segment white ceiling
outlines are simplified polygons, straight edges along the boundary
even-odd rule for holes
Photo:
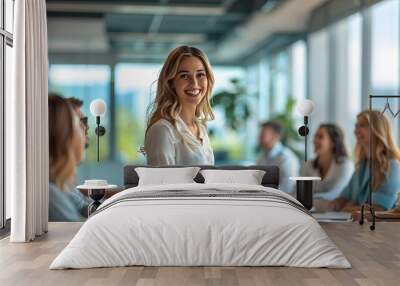
[[[327,1],[325,0],[288,0],[270,12],[265,12],[261,11],[257,13],[244,25],[235,29],[218,47],[216,56],[223,61],[227,61],[228,62],[236,58],[241,58],[247,55],[272,35],[278,33],[285,33],[304,32],[306,29],[310,13],[317,7]]]
[[[48,43],[50,52],[101,52],[105,53],[109,51],[108,39],[105,30],[104,20],[101,18],[50,18],[48,21]]]
[[[70,2],[53,0],[46,5],[53,15],[48,18],[48,30],[49,50],[50,54],[82,54],[105,54],[135,60],[146,61],[146,57],[150,60],[159,61],[163,59],[172,46],[182,44],[195,45],[203,49],[213,61],[220,63],[236,63],[256,50],[272,36],[279,33],[300,33],[306,31],[310,13],[328,0],[264,0],[268,5],[272,3],[272,9],[266,9],[266,4],[261,8],[250,13],[245,20],[237,26],[229,27],[230,19],[237,17],[244,17],[237,10],[223,16],[228,22],[217,22],[220,16],[210,16],[206,14],[221,13],[221,6],[198,6],[201,10],[193,12],[189,15],[180,15],[189,7],[183,6],[175,6],[180,8],[177,15],[167,6],[141,5],[132,4],[125,10],[121,5],[102,2],[94,7],[95,1],[89,2]],[[210,33],[220,33],[224,31],[222,38],[212,41],[208,38]],[[130,31],[114,31],[116,25],[130,29]],[[109,9],[121,9],[120,14],[114,11],[109,15],[105,11]],[[241,4],[239,0],[227,0],[222,3],[227,2]],[[178,19],[183,22],[173,22]]]

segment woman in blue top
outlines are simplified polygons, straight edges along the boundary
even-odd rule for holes
[[[356,165],[356,169],[349,183],[345,188],[338,199],[334,200],[331,205],[332,210],[352,212],[359,209],[362,204],[367,202],[369,190],[369,182],[370,176],[369,159],[372,155],[372,203],[376,210],[385,210],[393,208],[396,202],[397,192],[400,192],[400,152],[394,142],[390,124],[388,118],[379,112],[374,110],[372,111],[363,111],[357,116],[357,120],[355,128],[355,133],[357,141],[355,153]],[[372,151],[370,155],[370,142],[369,129],[370,123],[372,132]]]
[[[81,221],[85,220],[84,213],[87,209],[89,202],[80,192],[72,187],[72,184],[74,179],[76,166],[83,158],[85,142],[85,133],[78,116],[73,110],[69,103],[63,97],[56,95],[50,95],[48,104],[49,114],[49,175],[50,179],[49,186],[49,221]]]

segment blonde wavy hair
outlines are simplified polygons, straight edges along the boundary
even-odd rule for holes
[[[380,184],[384,181],[387,175],[390,171],[390,167],[389,160],[394,159],[400,162],[400,151],[396,145],[393,136],[390,122],[387,117],[376,110],[368,111],[370,110],[365,110],[357,115],[357,119],[364,118],[368,123],[368,129],[371,125],[372,136],[370,138],[372,145],[372,152],[371,157],[373,164],[373,173],[372,186],[373,190],[376,190]],[[367,160],[367,155],[364,149],[357,142],[355,151],[356,167],[359,167],[363,160]]]
[[[67,190],[65,187],[67,183],[72,183],[75,175],[76,164],[78,163],[72,147],[74,136],[78,136],[76,133],[77,124],[73,109],[65,99],[57,95],[49,95],[48,103],[49,119],[49,176],[51,181],[63,191]]]
[[[172,87],[172,82],[176,75],[180,64],[184,57],[196,57],[201,60],[205,68],[206,76],[208,81],[206,94],[196,108],[195,115],[197,119],[204,123],[210,120],[213,120],[215,116],[212,110],[210,102],[211,95],[214,84],[214,77],[211,66],[207,57],[202,51],[194,47],[186,46],[180,46],[171,51],[166,60],[160,72],[157,83],[157,88],[155,100],[150,107],[150,114],[147,125],[146,133],[152,125],[161,119],[165,119],[175,126],[175,122],[181,111],[181,107],[176,93]]]

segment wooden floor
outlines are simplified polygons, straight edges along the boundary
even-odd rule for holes
[[[79,285],[135,285],[139,286],[165,285],[169,286],[190,285],[225,285],[229,286],[240,285],[258,286],[267,285],[400,285],[400,223],[393,223],[379,222],[374,232],[370,231],[367,225],[361,226],[356,223],[326,223],[322,225],[331,238],[344,253],[354,267],[348,270],[332,269],[312,269],[281,267],[132,267],[77,270],[48,270],[49,265],[54,258],[59,253],[80,227],[80,223],[51,223],[49,227],[49,233],[42,238],[28,244],[11,244],[7,238],[0,241],[0,285],[50,285],[57,286],[66,285],[70,286]]]

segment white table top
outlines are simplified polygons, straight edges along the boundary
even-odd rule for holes
[[[75,188],[80,189],[85,189],[89,190],[102,189],[114,189],[119,187],[116,185],[108,185],[102,186],[86,185],[80,185]]]
[[[290,180],[297,181],[316,181],[321,180],[321,177],[317,177],[303,176],[304,177],[298,176],[300,177],[289,177]]]

